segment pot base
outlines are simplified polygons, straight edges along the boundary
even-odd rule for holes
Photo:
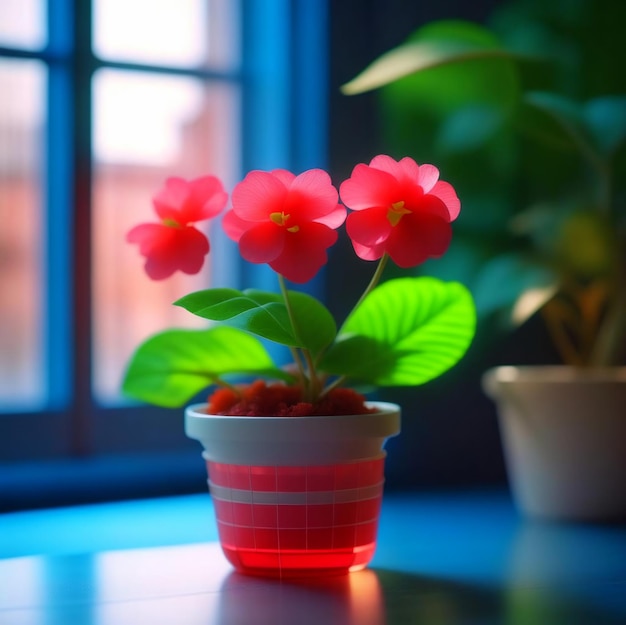
[[[221,545],[227,558],[239,572],[280,578],[347,573],[365,567],[374,554],[383,487],[384,452],[372,460],[335,465],[293,467],[264,467],[229,465],[208,461],[209,485],[215,509]]]
[[[239,573],[257,576],[276,578],[297,578],[316,577],[332,575],[342,575],[365,568],[375,553],[376,542],[350,549],[316,550],[295,549],[291,550],[265,550],[243,549],[227,545],[222,543],[222,549],[227,559]]]

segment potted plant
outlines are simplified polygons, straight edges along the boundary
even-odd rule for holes
[[[176,407],[185,405],[206,388],[213,387],[208,401],[186,407],[185,433],[203,444],[223,552],[238,571],[263,575],[296,576],[355,570],[366,566],[374,552],[383,481],[384,441],[400,431],[400,408],[395,404],[367,400],[352,387],[409,386],[425,383],[452,367],[466,352],[475,331],[475,312],[471,295],[463,285],[427,277],[403,277],[382,281],[388,261],[407,269],[446,252],[461,204],[451,184],[441,181],[436,167],[379,155],[368,164],[359,164],[340,188],[341,199],[328,174],[318,168],[296,175],[285,170],[251,171],[232,191],[232,207],[223,217],[222,226],[247,262],[268,264],[277,274],[277,292],[213,288],[186,295],[174,303],[211,322],[206,330],[169,329],[150,338],[137,348],[127,369],[122,389],[130,396],[157,405]],[[152,279],[164,279],[176,271],[198,272],[209,249],[208,239],[193,224],[217,217],[228,201],[222,183],[211,175],[188,181],[171,177],[153,200],[160,222],[137,225],[127,235],[146,259],[145,270]],[[306,285],[327,262],[327,249],[335,243],[343,221],[357,257],[374,264],[373,278],[339,329],[331,312],[316,298],[287,284]],[[279,361],[268,352],[268,343],[286,347],[291,361]]]
[[[506,460],[513,492],[521,510],[529,515],[557,519],[612,519],[626,516],[626,294],[626,100],[623,77],[610,50],[613,29],[624,21],[626,6],[621,3],[592,2],[544,4],[532,1],[505,4],[492,18],[492,29],[468,22],[446,21],[425,25],[400,46],[382,56],[343,88],[349,95],[380,87],[384,122],[390,141],[406,150],[413,140],[415,151],[431,150],[457,177],[464,198],[466,223],[457,226],[457,249],[448,253],[447,275],[465,269],[481,320],[492,323],[496,313],[517,325],[541,317],[561,365],[493,368],[484,375],[484,388],[498,405]]]

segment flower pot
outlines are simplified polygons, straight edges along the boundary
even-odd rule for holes
[[[558,367],[499,367],[486,372],[483,379],[484,390],[497,404],[506,465],[514,498],[520,510],[530,516],[557,520],[606,521],[626,518],[626,367],[620,367],[595,370]]]
[[[222,551],[238,572],[268,576],[289,577],[344,573],[364,568],[373,556],[384,480],[384,444],[387,438],[398,434],[400,429],[400,410],[396,404],[373,402],[377,412],[363,415],[298,417],[245,417],[212,415],[205,413],[206,405],[189,406],[184,415],[187,436],[202,442],[209,478],[209,487],[214,503]]]

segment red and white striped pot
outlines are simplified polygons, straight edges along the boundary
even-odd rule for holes
[[[235,569],[244,573],[281,577],[293,577],[347,572],[364,568],[373,557],[384,481],[385,441],[400,432],[400,410],[398,405],[382,402],[372,402],[378,412],[361,415],[300,417],[247,417],[206,414],[206,405],[191,405],[185,412],[185,434],[202,443],[209,477],[209,487],[214,504],[222,550]]]

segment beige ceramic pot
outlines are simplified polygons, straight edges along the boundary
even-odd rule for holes
[[[485,391],[497,403],[502,441],[512,493],[520,510],[529,516],[557,520],[606,521],[626,519],[626,367],[586,370],[562,366],[532,366],[528,367],[499,367],[484,373],[483,384]]]

